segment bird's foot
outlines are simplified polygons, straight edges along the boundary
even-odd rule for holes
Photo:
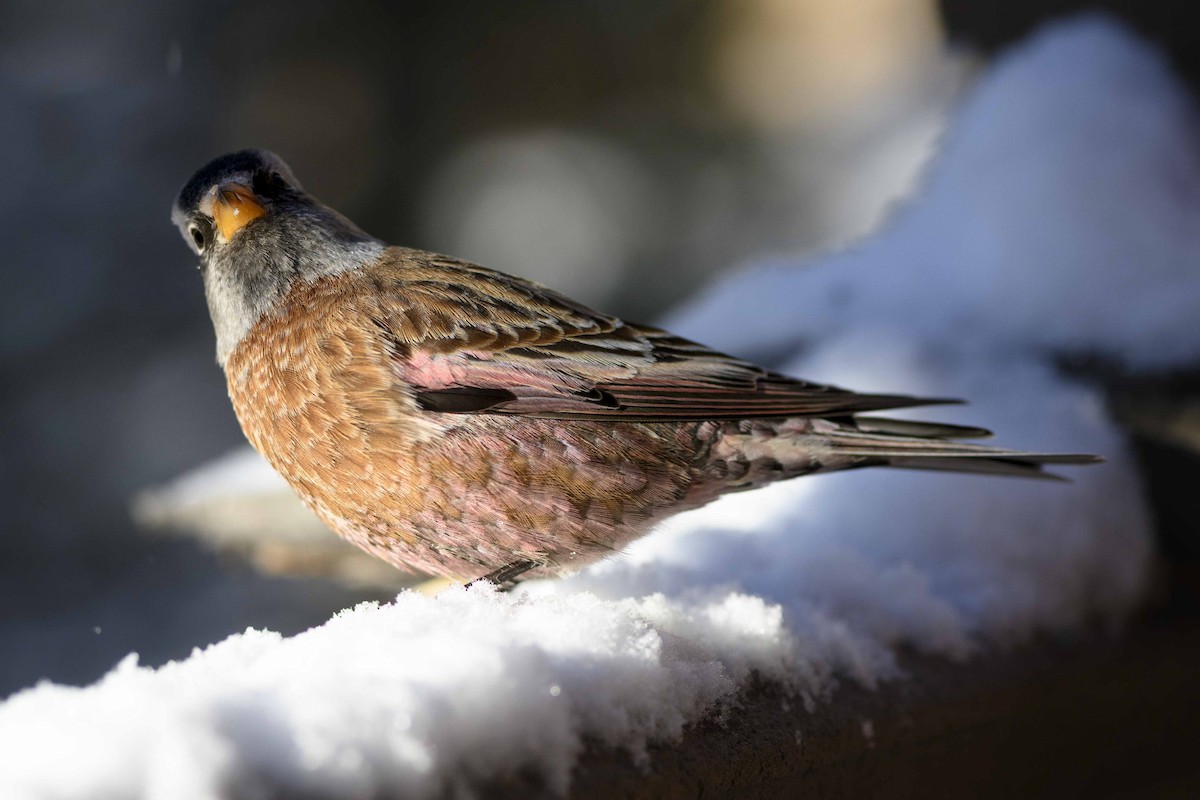
[[[508,591],[515,587],[520,581],[523,574],[541,565],[538,561],[523,559],[506,565],[471,581],[466,584],[468,588],[480,582],[489,582],[502,591]]]

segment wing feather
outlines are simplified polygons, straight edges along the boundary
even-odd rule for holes
[[[865,411],[953,401],[896,395],[861,394],[781,375],[653,327],[630,324],[596,312],[539,285],[457,260],[401,248],[390,248],[376,274],[372,294],[379,299],[375,320],[387,341],[397,377],[411,387],[421,407],[433,412],[511,414],[538,417],[646,421],[845,415]]]

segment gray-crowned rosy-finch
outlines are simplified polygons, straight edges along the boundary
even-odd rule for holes
[[[952,441],[987,434],[981,429],[862,416],[862,412],[940,402],[899,395],[862,394],[786,377],[662,331],[604,315],[533,283],[442,255],[385,245],[306,193],[277,155],[252,149],[220,157],[198,171],[178,196],[172,216],[199,262],[232,404],[248,439],[320,517],[344,538],[399,567],[506,583],[526,571],[553,575],[613,553],[666,517],[707,503],[720,495],[814,472],[885,466],[1040,476],[1043,463],[1090,463],[1092,456],[1025,453]]]

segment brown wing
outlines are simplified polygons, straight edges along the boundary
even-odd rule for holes
[[[835,416],[864,411],[953,401],[923,399],[899,395],[868,395],[789,378],[652,327],[634,325],[597,313],[539,285],[446,257],[393,247],[374,276],[373,294],[380,299],[376,321],[388,340],[397,377],[411,387],[420,407],[433,412],[511,414],[541,417],[645,421],[724,419],[797,416]]]

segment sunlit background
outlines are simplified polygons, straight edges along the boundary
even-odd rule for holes
[[[914,185],[938,140],[944,118],[993,50],[1057,13],[1096,4],[1019,2],[988,4],[923,0],[428,0],[398,3],[234,2],[84,4],[10,1],[0,4],[0,266],[0,413],[0,697],[43,678],[76,684],[94,679],[130,650],[155,664],[249,626],[295,632],[360,599],[386,595],[312,578],[268,576],[190,540],[146,535],[130,521],[130,498],[242,443],[213,354],[213,340],[195,264],[167,218],[175,192],[197,167],[221,152],[258,145],[282,154],[308,189],[385,240],[450,253],[530,277],[626,318],[651,320],[725,269],[769,253],[797,256],[845,246],[877,227]],[[1106,3],[1168,46],[1184,74],[1194,78],[1198,51],[1187,46],[1184,2]]]

